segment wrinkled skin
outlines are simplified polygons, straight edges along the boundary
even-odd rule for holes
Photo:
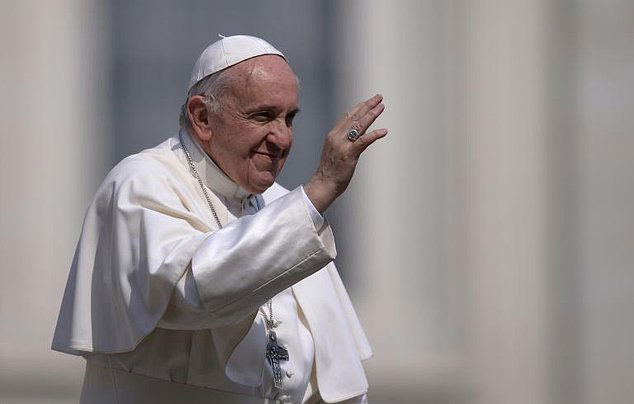
[[[241,63],[231,68],[232,81],[221,100],[222,106],[218,112],[209,111],[201,101],[202,97],[195,101],[190,100],[188,104],[196,106],[194,120],[199,119],[192,125],[205,150],[218,166],[235,182],[251,193],[261,193],[271,186],[282,169],[292,145],[292,122],[298,111],[298,85],[295,75],[284,59],[275,55],[264,55]]]
[[[207,153],[230,178],[249,192],[261,193],[271,186],[282,169],[292,145],[293,136],[292,129],[293,120],[298,111],[298,84],[295,74],[284,59],[275,55],[263,55],[248,60],[231,67],[232,81],[221,101],[222,108],[218,112],[210,111],[202,96],[193,96],[188,101],[187,109],[193,133]],[[304,185],[305,192],[317,210],[322,213],[345,191],[352,177],[361,153],[370,145],[387,134],[387,129],[379,129],[366,133],[369,127],[385,109],[382,96],[377,95],[358,104],[340,119],[326,137],[319,166],[313,175]],[[356,129],[363,135],[352,143],[346,136],[351,127]]]

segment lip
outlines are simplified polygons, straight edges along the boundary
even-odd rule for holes
[[[283,158],[283,154],[277,155],[273,155],[268,153],[258,152],[253,152],[256,154],[262,155],[267,157],[273,160],[279,160]]]

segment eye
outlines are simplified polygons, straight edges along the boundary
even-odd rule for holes
[[[293,111],[286,115],[286,124],[288,127],[292,127],[293,126],[293,122],[298,112],[299,111]]]
[[[274,119],[273,115],[271,111],[259,111],[251,115],[251,118],[258,122],[267,122],[273,119]]]

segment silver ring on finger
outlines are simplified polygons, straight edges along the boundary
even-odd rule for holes
[[[348,131],[347,136],[348,140],[352,142],[355,142],[361,135],[361,134],[358,129],[352,128]]]

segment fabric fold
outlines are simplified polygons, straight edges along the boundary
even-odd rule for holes
[[[239,344],[245,343],[259,307],[278,293],[290,287],[314,340],[316,377],[321,397],[327,402],[339,401],[363,394],[367,389],[367,381],[360,361],[371,355],[370,347],[334,265],[336,250],[332,230],[326,221],[317,230],[301,187],[289,192],[276,183],[261,195],[252,196],[237,188],[196,148],[191,148],[195,164],[201,167],[202,179],[224,223],[229,214],[222,198],[238,196],[259,206],[257,213],[243,216],[218,229],[200,186],[191,174],[183,149],[177,138],[171,138],[160,145],[124,159],[107,176],[89,207],[71,268],[52,344],[52,349],[86,357],[96,363],[114,363],[123,370],[169,381],[175,378],[191,385],[258,395],[257,384],[261,379],[263,359],[251,372],[243,372],[245,361],[232,354],[259,357],[261,352],[235,351]],[[160,340],[180,341],[174,359],[152,353],[161,348]],[[262,338],[262,332],[254,334],[253,338]],[[166,363],[153,361],[160,356]]]

